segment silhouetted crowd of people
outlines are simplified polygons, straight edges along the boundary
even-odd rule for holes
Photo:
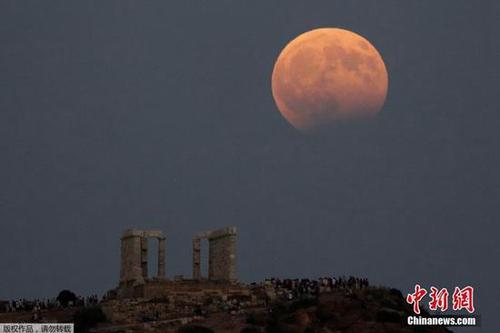
[[[271,288],[275,291],[276,295],[284,297],[290,300],[307,296],[315,297],[322,293],[333,291],[335,289],[344,289],[350,291],[354,289],[360,289],[369,287],[369,282],[367,278],[359,278],[351,276],[349,277],[342,276],[340,277],[322,277],[315,280],[313,279],[285,279],[281,280],[276,278],[266,279],[264,283],[265,287]]]
[[[52,309],[61,307],[60,303],[54,298],[49,299],[36,299],[32,300],[22,299],[13,300],[5,302],[4,308],[0,309],[3,312],[20,312],[36,310],[40,309]]]
[[[90,306],[95,305],[99,303],[99,297],[96,295],[91,295],[86,297],[78,296],[73,301],[69,301],[68,304],[63,304],[56,298],[35,299],[33,300],[23,299],[19,299],[2,302],[0,304],[0,312],[18,312],[31,311],[35,313],[36,311],[55,309],[67,307],[77,307]]]

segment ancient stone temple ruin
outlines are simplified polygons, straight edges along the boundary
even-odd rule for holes
[[[121,260],[120,283],[132,282],[143,283],[148,277],[148,238],[156,238],[158,241],[158,251],[157,278],[161,279],[165,277],[165,243],[166,237],[164,237],[161,231],[146,231],[134,229],[127,229],[123,234],[121,241]]]
[[[115,291],[118,298],[142,297],[160,297],[165,296],[174,291],[178,292],[184,289],[201,288],[226,288],[230,286],[235,287],[237,283],[236,268],[236,243],[237,231],[235,227],[228,227],[223,229],[202,232],[193,237],[193,279],[185,279],[178,276],[174,279],[168,279],[165,274],[165,254],[166,238],[161,231],[130,229],[125,230],[121,238],[121,259],[120,282]],[[157,275],[152,277],[148,276],[148,240],[152,238],[158,240]],[[208,241],[208,277],[202,277],[201,270],[201,243],[204,239]]]
[[[207,239],[209,243],[208,266],[208,279],[213,280],[233,282],[236,281],[236,227],[228,227],[228,228],[212,231],[206,231],[199,234],[193,238],[193,280],[201,280],[201,242],[203,239]]]

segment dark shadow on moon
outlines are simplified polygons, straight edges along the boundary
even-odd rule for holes
[[[358,132],[364,133],[369,132],[373,127],[374,122],[376,122],[376,115],[371,117],[367,117],[356,119],[338,119],[332,122],[319,122],[316,126],[306,129],[300,129],[296,128],[296,130],[304,135],[322,140],[327,140],[340,137],[355,137]]]

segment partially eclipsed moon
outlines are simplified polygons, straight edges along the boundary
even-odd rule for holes
[[[346,30],[334,28],[323,28],[310,31],[300,35],[289,43],[282,51],[275,64],[272,76],[272,90],[275,101],[282,115],[296,128],[303,131],[312,131],[326,127],[340,121],[368,118],[379,112],[383,105],[387,94],[388,82],[388,74],[384,63],[380,55],[373,45],[360,35]]]

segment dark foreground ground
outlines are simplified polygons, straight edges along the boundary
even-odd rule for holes
[[[434,327],[409,327],[406,323],[407,316],[412,314],[412,310],[399,291],[392,289],[371,287],[366,289],[352,290],[337,290],[322,294],[318,297],[293,301],[277,301],[267,306],[251,307],[238,312],[229,313],[224,311],[189,315],[185,313],[177,318],[159,321],[140,321],[129,323],[111,322],[104,316],[99,306],[91,308],[75,308],[46,311],[43,315],[44,321],[55,322],[75,322],[77,332],[116,333],[147,332],[176,332],[183,333],[206,332],[235,333],[244,332],[279,333],[283,332],[298,333],[366,333],[394,333],[398,332],[439,333],[452,332],[446,328]],[[21,313],[0,313],[0,322],[30,322],[31,312]]]

